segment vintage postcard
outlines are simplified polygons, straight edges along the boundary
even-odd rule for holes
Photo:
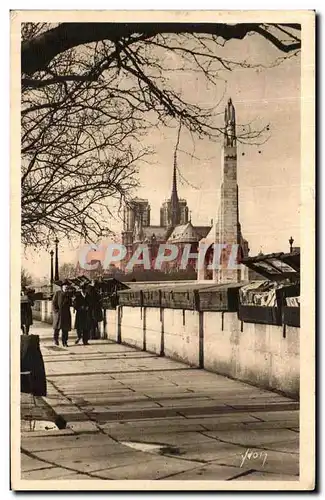
[[[315,56],[315,11],[38,11],[11,11],[11,489],[16,490],[200,490],[313,490],[315,486]]]

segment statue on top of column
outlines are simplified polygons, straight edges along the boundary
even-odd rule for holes
[[[236,128],[235,113],[235,109],[230,98],[225,109],[225,113],[224,117],[225,123],[225,143],[224,141],[225,146],[235,146],[236,144]]]

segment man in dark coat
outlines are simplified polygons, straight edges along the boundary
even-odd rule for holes
[[[90,334],[92,339],[98,339],[100,336],[98,325],[99,322],[103,321],[103,315],[101,303],[101,297],[97,288],[97,284],[94,280],[89,287],[88,285],[88,291],[90,298],[90,319],[91,323],[90,328]]]
[[[81,287],[81,292],[77,293],[73,301],[73,305],[76,311],[75,326],[76,331],[77,329],[77,339],[75,343],[78,344],[82,340],[84,345],[88,345],[89,336],[90,332],[91,324],[91,301],[89,293],[87,291],[87,285],[83,284]]]
[[[33,323],[32,312],[32,307],[34,303],[31,297],[30,293],[25,286],[22,287],[21,296],[21,303],[20,308],[21,306],[20,312],[21,310],[21,329],[23,333],[24,334],[28,335],[30,327]]]
[[[59,346],[59,335],[60,329],[62,332],[62,345],[68,348],[68,334],[71,329],[71,314],[70,309],[71,305],[71,295],[67,290],[69,283],[66,281],[56,283],[61,286],[61,290],[55,292],[52,302],[53,316],[54,339],[54,343]]]

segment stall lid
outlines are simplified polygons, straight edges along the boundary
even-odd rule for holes
[[[103,276],[100,280],[99,283],[115,289],[118,290],[125,290],[129,289],[129,286],[113,277],[107,277]]]
[[[295,281],[300,279],[300,251],[295,251],[291,253],[285,253],[281,252],[264,255],[260,255],[253,257],[249,257],[242,260],[242,263],[251,269],[270,280],[275,281],[280,281],[287,280],[288,278]]]
[[[84,275],[81,275],[75,278],[69,279],[67,280],[74,285],[79,286],[84,283],[87,284],[91,283],[90,282],[90,279]]]

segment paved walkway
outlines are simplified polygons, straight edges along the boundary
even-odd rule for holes
[[[70,348],[55,347],[52,343],[52,330],[47,324],[35,323],[32,333],[40,335],[48,382],[48,396],[44,401],[68,422],[65,430],[26,431],[22,433],[21,448],[22,479],[113,479],[224,480],[299,480],[299,418],[298,403],[280,395],[267,391],[202,370],[190,368],[185,364],[103,340],[92,341],[90,346],[74,345],[75,333],[71,334]]]

